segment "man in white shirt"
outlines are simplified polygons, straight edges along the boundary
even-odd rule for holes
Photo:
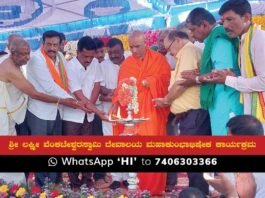
[[[206,181],[212,186],[214,187],[214,189],[227,197],[233,197],[237,198],[242,197],[265,198],[265,173],[243,173],[237,172],[239,173],[219,173],[213,178],[209,178],[205,177]],[[240,115],[232,118],[228,121],[227,126],[228,130],[228,134],[234,136],[264,136],[264,131],[261,123],[258,119],[253,116],[249,115]]]
[[[98,67],[105,59],[105,46],[103,41],[99,38],[93,38],[94,43],[95,41],[96,46],[96,50],[95,57],[98,61],[99,62]],[[102,125],[102,121],[99,116],[95,115],[95,117],[92,123],[92,126],[93,134],[96,135],[102,136],[103,134]],[[101,110],[103,108],[100,100],[98,99],[96,102],[96,107]]]
[[[123,61],[125,59],[124,54],[124,50],[122,42],[118,39],[117,38],[113,38],[108,41],[107,46],[108,53],[109,57],[109,59],[103,61],[100,65],[103,79],[103,83],[101,87],[101,93],[100,100],[102,101],[103,109],[104,112],[107,113],[109,112],[111,105],[112,95],[114,91],[114,90],[117,86],[117,81],[120,65]],[[112,123],[103,121],[103,134],[112,136],[113,134]]]
[[[61,42],[59,49],[60,52],[65,55],[64,47],[67,42],[65,34],[62,32],[60,32]]]
[[[16,135],[15,124],[19,124],[24,121],[27,107],[27,95],[37,100],[43,101],[47,103],[60,104],[68,105],[74,108],[78,107],[75,100],[71,98],[65,99],[61,99],[42,93],[38,91],[33,87],[31,83],[26,80],[20,69],[20,67],[28,62],[30,55],[30,48],[27,42],[21,38],[15,40],[11,42],[10,49],[10,56],[5,59],[0,65],[0,128],[0,135]],[[24,173],[0,173],[0,179],[3,179],[7,182],[21,183],[25,183],[25,178]]]
[[[65,69],[66,61],[62,53],[59,52],[59,48],[62,41],[61,38],[60,33],[52,30],[44,32],[42,37],[43,43],[41,49],[39,50],[31,57],[27,67],[27,76],[28,80],[32,83],[36,90],[43,93],[60,98],[73,98],[68,92],[69,91],[68,84],[68,79],[67,74]],[[26,116],[26,121],[32,136],[33,135],[62,135],[62,120],[63,106],[58,103],[53,104],[34,99],[35,98],[30,97],[28,103],[28,110]],[[43,172],[41,173],[36,173],[35,176],[37,185],[41,186],[45,185],[46,178],[48,178],[50,182],[55,183],[60,182],[60,174],[53,172]]]
[[[101,94],[100,99],[102,102],[103,108],[104,113],[108,113],[111,107],[112,103],[112,96],[117,86],[118,77],[118,73],[120,68],[121,63],[125,60],[124,53],[124,49],[122,41],[117,38],[112,38],[108,41],[107,46],[107,48],[109,59],[103,61],[100,65],[103,79],[103,83],[101,85]],[[128,185],[127,181],[128,177],[128,173],[111,173],[112,177],[112,181],[113,181],[110,186],[111,189],[115,189],[121,187],[121,183],[126,186]],[[112,123],[107,122],[103,121],[102,126],[103,124],[103,134],[107,136],[112,136],[113,132]],[[100,183],[100,181],[95,183]],[[101,184],[103,183],[102,181]]]
[[[95,42],[96,46],[96,50],[95,57],[98,61],[100,63],[104,61],[105,59],[105,55],[104,42],[99,38],[94,38],[93,41]]]
[[[27,69],[27,75],[28,79],[38,91],[60,98],[73,98],[68,92],[68,79],[65,68],[66,62],[63,55],[59,51],[61,41],[61,37],[59,33],[51,30],[44,33],[42,38],[43,40],[43,44],[40,50],[37,51],[31,58],[28,64]],[[26,117],[28,126],[30,130],[32,135],[62,135],[62,115],[63,107],[57,104],[52,104],[44,102],[34,99],[30,97],[28,104],[28,109]]]
[[[78,42],[77,47],[77,57],[74,58],[68,63],[67,68],[69,76],[69,87],[70,91],[77,99],[82,101],[88,107],[95,104],[98,98],[99,93],[100,89],[100,83],[102,80],[100,73],[99,63],[95,57],[96,49],[96,45],[91,37],[86,36],[81,38]],[[92,126],[92,122],[94,119],[94,113],[86,113],[80,110],[65,107],[64,111],[63,122],[63,135],[94,135]],[[70,172],[68,173],[72,188],[79,189],[84,183],[90,188],[93,184],[91,179],[92,173],[84,172],[81,174],[78,172]],[[97,112],[100,117],[99,111],[97,108]],[[81,175],[81,180],[79,175]]]
[[[265,106],[264,102],[265,94],[265,71],[264,67],[265,57],[265,31],[260,30],[258,26],[252,23],[252,12],[250,4],[247,0],[229,0],[222,5],[219,11],[219,13],[222,17],[223,26],[231,38],[235,38],[239,37],[240,40],[239,45],[239,56],[238,60],[240,66],[241,76],[235,76],[231,70],[221,71],[213,71],[213,77],[210,81],[224,84],[233,88],[241,92],[244,106],[244,114],[250,114],[259,119],[265,128],[265,112],[264,108]]]
[[[100,83],[102,80],[100,73],[100,69],[98,63],[98,61],[94,58],[95,54],[96,46],[92,38],[86,36],[81,38],[78,42],[77,47],[77,57],[73,58],[70,62],[68,62],[67,68],[69,80],[69,90],[77,99],[82,101],[89,108],[90,104],[92,107],[97,101],[100,89]],[[86,113],[80,110],[65,107],[63,117],[63,135],[93,135],[92,126],[91,122],[94,120],[94,112]],[[104,115],[98,110],[95,112],[100,115]]]

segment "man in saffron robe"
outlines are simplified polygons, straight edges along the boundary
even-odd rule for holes
[[[154,107],[153,99],[159,97],[163,97],[167,94],[170,78],[170,67],[164,56],[159,53],[149,49],[146,47],[144,35],[142,32],[136,31],[129,36],[129,43],[132,54],[121,64],[118,79],[118,83],[127,78],[133,77],[137,79],[138,98],[139,106],[139,112],[133,115],[134,118],[148,118],[150,119],[137,125],[137,134],[144,136],[162,136],[166,135],[166,126],[167,118],[169,111],[168,107],[159,109]],[[140,181],[139,185],[141,190],[145,189],[150,191],[152,195],[160,194],[164,191],[166,183],[166,173],[139,173],[138,176]],[[117,125],[114,128],[114,135],[120,135],[123,131],[123,126]],[[117,91],[113,98],[113,104],[117,107],[118,102]],[[126,107],[121,107],[122,117],[126,117]]]

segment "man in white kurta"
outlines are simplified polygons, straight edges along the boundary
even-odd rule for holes
[[[111,60],[107,59],[108,60],[105,60],[100,64],[102,75],[104,81],[101,85],[110,90],[114,90],[117,86],[117,82],[118,74],[120,66],[116,64],[114,64]],[[112,123],[104,121],[102,123],[103,132],[104,136],[112,136],[113,134]],[[101,96],[103,111],[106,113],[108,113],[112,104],[111,101],[111,96],[108,100],[106,95],[104,96],[105,95]]]
[[[240,46],[241,50],[240,49],[241,71],[241,76],[237,77],[229,76],[226,79],[225,84],[234,88],[238,90],[243,93],[244,109],[244,114],[251,114],[251,92],[263,92],[263,96],[265,96],[265,70],[264,66],[265,60],[265,31],[257,29],[253,37],[251,44],[251,51],[253,62],[254,67],[256,71],[256,76],[251,78],[246,78],[246,69],[244,61],[243,43],[245,42],[245,35],[242,35],[240,41],[242,45]]]
[[[96,49],[96,45],[91,37],[86,36],[81,38],[78,42],[77,47],[77,57],[73,58],[67,65],[67,69],[69,76],[69,87],[70,91],[77,99],[82,101],[89,109],[91,102],[94,106],[97,101],[100,89],[100,83],[102,80],[98,61],[95,57]],[[64,111],[63,120],[63,135],[93,135],[92,121],[94,120],[94,113],[86,113],[80,110],[65,107]],[[79,189],[85,183],[89,188],[93,183],[91,179],[92,173],[86,172],[82,172],[82,180],[79,176],[79,172],[69,172],[68,174],[70,179],[71,187]]]
[[[99,83],[103,80],[100,74],[100,70],[98,65],[98,61],[92,57],[91,62],[85,68],[80,61],[78,56],[70,61],[67,66],[67,70],[69,74],[69,86],[70,90],[73,94],[78,91],[82,91],[84,96],[89,101],[93,103],[91,99],[98,97],[99,91],[97,93],[93,92],[95,86],[99,87]],[[82,110],[65,107],[63,117],[63,135],[92,135],[92,126],[93,125],[89,126],[94,119],[94,112],[86,113]]]
[[[60,34],[54,31],[46,31],[43,36],[43,47],[34,54],[31,58],[28,64],[27,69],[27,77],[28,79],[38,91],[53,96],[60,98],[71,98],[72,96],[56,82],[56,80],[52,74],[45,56],[53,61],[50,62],[55,69],[59,76],[60,71],[59,66],[61,62],[64,68],[67,63],[65,59],[59,51],[59,46],[61,41]],[[63,106],[56,104],[49,103],[34,99],[29,97],[27,116],[26,114],[27,123],[30,129],[32,135],[62,135],[62,122]]]
[[[26,41],[21,38],[12,42],[10,52],[10,56],[5,59],[0,65],[0,96],[0,135],[16,135],[15,124],[21,124],[24,120],[27,107],[27,98],[26,94],[37,99],[42,100],[49,102],[56,103],[58,100],[58,98],[52,97],[36,91],[36,89],[26,80],[21,71],[21,66],[27,63],[30,57],[30,48]],[[13,182],[17,184],[26,183],[25,174],[23,173],[0,173],[0,179],[2,179],[8,183]]]
[[[263,100],[265,97],[265,71],[264,67],[265,59],[265,31],[261,30],[258,26],[252,24],[251,16],[252,16],[250,3],[247,1],[234,2],[232,1],[226,1],[222,6],[219,11],[219,13],[222,17],[223,26],[227,30],[230,37],[233,38],[239,37],[240,41],[239,48],[239,61],[241,73],[241,76],[236,76],[230,71],[215,71],[215,78],[214,80],[220,83],[224,83],[229,86],[241,92],[242,96],[242,101],[244,105],[244,114],[251,114],[256,117],[262,122],[264,129],[265,125],[264,117],[257,113],[255,113],[257,107],[260,102],[256,102],[252,99],[255,97],[254,94],[261,93],[263,96]],[[238,7],[242,7],[241,13],[238,13]],[[248,65],[248,57],[252,61]],[[231,20],[231,18],[238,18],[238,20]],[[253,75],[251,74],[250,70],[253,70]]]
[[[124,56],[124,50],[122,42],[118,39],[117,38],[113,38],[108,41],[107,46],[108,53],[109,59],[106,60],[102,62],[100,66],[104,82],[103,86],[101,86],[101,94],[100,100],[102,101],[103,107],[104,112],[108,113],[112,104],[111,99],[112,99],[112,95],[114,91],[117,86],[118,73],[120,68],[120,64],[124,61],[125,57]],[[111,173],[113,182],[110,186],[111,189],[115,189],[121,187],[121,183],[126,186],[127,185],[128,173]],[[113,135],[112,124],[112,123],[107,122],[103,121],[103,134],[106,135]]]
[[[11,41],[10,56],[5,59],[0,65],[0,128],[0,135],[16,135],[15,124],[21,124],[24,120],[27,107],[27,95],[37,100],[41,100],[50,103],[58,103],[70,106],[74,108],[78,107],[75,100],[71,99],[63,99],[57,100],[60,98],[53,97],[37,91],[30,82],[28,82],[22,73],[21,66],[26,64],[30,57],[30,48],[27,42],[21,38]],[[7,182],[21,183],[25,183],[25,177],[24,173],[0,173],[0,179],[3,179]]]
[[[27,77],[37,91],[44,93],[48,95],[53,96],[60,98],[73,98],[68,92],[67,75],[65,71],[66,60],[63,55],[59,52],[59,48],[61,43],[61,37],[59,33],[53,30],[44,32],[42,39],[43,41],[42,47],[32,56],[28,64],[27,69]],[[42,136],[51,135],[62,135],[62,124],[63,106],[58,104],[60,100],[56,103],[49,103],[38,100],[31,97],[30,96],[28,104],[28,110],[26,114],[26,122],[31,133],[31,135],[44,135]],[[60,182],[60,173],[50,172],[36,172],[35,175],[37,185],[41,186],[45,185],[46,178],[48,178],[51,183],[56,183]]]
[[[124,61],[125,57],[124,56],[124,50],[122,42],[118,39],[117,38],[113,38],[108,41],[107,45],[108,55],[109,59],[103,61],[100,65],[103,79],[103,83],[101,85],[101,94],[100,100],[102,101],[103,107],[103,112],[108,113],[112,104],[112,95],[117,86],[118,73],[120,68],[120,64]],[[103,134],[106,135],[113,135],[112,123],[108,122],[103,122]]]

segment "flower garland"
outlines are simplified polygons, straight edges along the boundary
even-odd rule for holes
[[[138,94],[138,92],[136,84],[136,78],[132,77],[131,77],[129,78],[128,78],[121,80],[118,86],[118,100],[121,106],[130,108],[130,110],[131,108],[136,115],[139,111]]]
[[[264,31],[265,29],[265,15],[256,15],[258,16],[253,16],[252,18],[252,22],[256,24],[261,25],[261,27]]]

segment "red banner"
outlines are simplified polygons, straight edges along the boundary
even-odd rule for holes
[[[127,136],[116,137],[110,136],[7,136],[1,136],[0,155],[265,155],[264,142],[265,144],[265,137],[255,136],[225,136],[221,137],[191,136],[169,136],[165,137]]]

